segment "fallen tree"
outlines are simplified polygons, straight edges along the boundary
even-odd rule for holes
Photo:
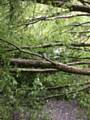
[[[49,63],[47,64],[52,64],[54,66],[55,70],[56,73],[56,69],[60,71],[66,72],[69,73],[77,74],[86,75],[90,75],[90,69],[86,68],[80,68],[68,65],[69,64],[65,64],[58,62],[56,62],[48,58],[44,55],[43,55],[36,53],[35,53],[31,51],[26,51],[20,48],[14,44],[11,43],[6,40],[2,39],[0,39],[1,41],[8,44],[9,45],[10,45],[16,49],[21,53],[27,54],[30,55],[35,56],[44,60],[48,61]],[[39,66],[41,63],[42,62],[38,62]],[[27,63],[24,61],[25,62],[21,61],[25,64]],[[20,69],[22,70],[18,70],[21,71],[26,71],[24,70]],[[14,71],[18,71],[16,69]],[[28,59],[27,62],[29,63]],[[12,71],[14,70],[10,70]]]
[[[57,72],[61,71],[69,73],[77,74],[86,75],[90,75],[90,68],[80,68],[72,66],[70,65],[75,65],[86,64],[90,64],[90,62],[76,62],[65,64],[58,62],[53,61],[48,58],[45,57],[44,60],[45,58],[44,62],[43,60],[32,60],[18,59],[13,59],[11,60],[11,64],[15,65],[16,66],[18,67],[14,68],[16,67],[8,69],[13,72],[17,71],[20,72],[28,72],[41,73],[50,72],[48,73],[53,72]],[[23,66],[22,68],[18,68],[19,66]],[[45,61],[46,59],[48,61]],[[24,68],[27,67],[29,68]]]
[[[25,59],[17,58],[16,59],[14,58],[10,60],[10,64],[13,65],[17,66],[21,67],[19,66],[26,67],[30,67],[28,68],[33,67],[38,68],[36,67],[45,68],[54,68],[55,66],[50,62],[45,60],[39,59],[41,60],[37,60],[31,59],[33,60],[29,59]],[[90,63],[89,61],[78,61],[74,62],[68,63],[66,64],[70,66],[73,65],[85,65],[83,64],[89,65]]]

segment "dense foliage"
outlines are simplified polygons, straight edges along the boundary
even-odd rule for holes
[[[22,117],[19,119],[22,119],[30,113],[31,113],[32,120],[36,120],[37,112],[33,113],[36,109],[40,110],[42,102],[45,100],[52,98],[67,99],[67,100],[74,99],[79,101],[80,105],[87,108],[89,115],[90,103],[90,48],[90,16],[89,12],[86,13],[70,11],[67,6],[68,3],[69,8],[72,3],[77,3],[81,5],[80,1],[65,2],[61,7],[53,6],[51,4],[47,5],[42,2],[44,4],[39,4],[35,2],[27,0],[1,0],[0,3],[0,119],[6,120],[10,120],[14,117]],[[68,71],[68,69],[63,70],[62,68],[58,70],[57,66],[49,60],[57,61],[62,64],[76,66],[76,71],[72,72],[72,69]],[[78,68],[85,69],[84,73],[88,72],[88,75],[83,75],[83,71],[78,73],[77,74]],[[88,0],[83,3],[89,7]],[[17,61],[19,60],[26,61],[21,63]],[[74,73],[76,74],[71,74]]]

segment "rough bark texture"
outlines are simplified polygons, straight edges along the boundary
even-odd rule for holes
[[[23,64],[25,68],[27,66],[32,67],[28,69],[22,68],[14,68],[10,70],[13,71],[17,71],[26,72],[24,71],[31,72],[52,72],[61,71],[70,73],[79,74],[86,75],[90,75],[90,69],[88,68],[80,68],[72,66],[58,62],[53,61],[47,58],[43,58],[47,60],[48,61],[43,60],[45,61],[39,60],[40,61],[36,60],[34,62],[34,60],[16,59],[17,60],[13,59],[12,58],[11,63],[15,65],[21,66],[22,65],[23,67]],[[41,68],[45,68],[46,69],[41,69]],[[78,64],[77,62],[76,64]],[[35,68],[32,68],[33,67]],[[37,68],[39,69],[36,69]]]
[[[54,67],[50,62],[43,60],[35,60],[31,59],[33,60],[25,59],[11,59],[10,61],[12,65],[15,65],[21,67],[30,67],[28,68],[33,67],[38,68],[36,67],[45,68],[53,68]]]
[[[60,0],[31,0],[32,2],[36,2],[42,4],[52,5],[56,7],[60,7],[68,1],[62,0],[64,1]],[[75,4],[76,5],[70,4],[68,6],[68,2],[67,4],[67,8],[72,11],[77,11],[90,13],[90,6],[83,5],[79,5]]]
[[[90,13],[90,7],[89,6],[79,5],[72,5],[68,8],[72,11],[77,11]]]
[[[90,70],[86,68],[87,69],[83,68],[85,69],[81,68],[73,67],[74,66],[69,66],[65,64],[53,61],[47,58],[45,58],[46,60],[52,63],[55,67],[56,68],[62,71],[70,73],[79,74],[86,75],[90,75]]]

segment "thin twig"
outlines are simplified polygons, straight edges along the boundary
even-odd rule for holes
[[[60,96],[64,96],[76,93],[77,95],[80,91],[81,92],[90,88],[90,84],[88,85],[87,85],[81,88],[76,90],[63,93],[59,94],[51,95],[52,96],[48,96],[41,98],[44,100],[55,98],[62,97]]]

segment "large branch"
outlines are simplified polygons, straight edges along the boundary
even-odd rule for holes
[[[90,13],[90,6],[80,5],[72,5],[68,7],[71,11],[77,11]]]
[[[19,48],[28,50],[32,49],[43,48],[48,48],[57,46],[60,47],[65,47],[73,49],[73,48],[79,50],[83,50],[78,47],[85,47],[86,52],[87,51],[89,50],[86,50],[86,47],[90,47],[90,43],[72,43],[68,45],[63,44],[65,43],[57,42],[56,43],[54,42],[50,43],[47,43],[34,46],[23,46]],[[6,48],[7,51],[13,51],[17,50],[17,48]]]
[[[64,4],[66,3],[68,9],[72,11],[77,11],[90,13],[90,6],[83,5],[79,5],[75,4],[76,5],[71,4],[67,5],[69,4],[65,2],[62,2],[62,0],[31,0],[32,2],[36,2],[42,4],[52,5],[56,7],[60,7]]]
[[[10,71],[14,71],[29,72],[41,72],[39,73],[43,72],[41,73],[46,72],[54,72],[61,71],[69,73],[79,74],[84,75],[90,75],[90,69],[88,68],[80,68],[72,66],[70,65],[75,65],[86,64],[90,64],[90,62],[76,62],[65,64],[53,61],[47,58],[44,58],[49,61],[37,60],[32,60],[18,59],[13,59],[11,60],[11,64],[16,65],[18,66],[16,67],[20,67],[23,66],[24,68],[15,68],[10,69]],[[29,68],[26,68],[24,67],[28,67]]]
[[[51,21],[49,20],[53,21],[51,20],[62,19],[69,19],[75,17],[81,17],[86,16],[90,17],[90,13],[76,14],[72,15],[74,14],[70,15],[60,15],[60,13],[54,13],[54,14],[47,16],[41,16],[33,18],[26,19],[26,22],[25,23],[20,25],[21,26],[25,25],[24,26],[26,27],[31,24],[34,24],[41,21]]]
[[[54,66],[49,62],[45,60],[36,60],[22,59],[14,59],[16,58],[10,60],[11,65],[13,65],[19,67],[24,67],[33,68],[31,67],[35,68],[39,68],[37,67],[42,68],[54,68]]]
[[[44,57],[45,59],[53,64],[55,67],[57,69],[64,72],[76,74],[86,75],[90,75],[90,69],[85,68],[83,69],[84,68],[79,68],[67,65],[59,62],[54,62],[56,61],[51,60],[45,56]]]
[[[58,69],[50,68],[50,69],[48,68],[44,69],[38,68],[37,69],[33,68],[10,68],[9,70],[12,72],[24,72],[37,73],[47,73],[58,72],[59,70]]]
[[[17,59],[14,58],[10,60],[11,65],[13,65],[19,67],[25,67],[32,68],[30,67],[39,68],[37,67],[42,68],[55,68],[55,67],[51,62],[44,60],[35,60],[23,59],[19,59],[21,58]],[[88,61],[77,61],[75,62],[68,63],[66,64],[70,66],[73,65],[82,65],[87,64],[85,65],[90,65],[90,62]]]
[[[48,62],[46,61],[38,60],[40,61],[36,60],[35,61],[25,60],[27,61],[23,60],[25,61],[19,60],[12,59],[14,60],[12,60],[13,64],[15,62],[16,65],[18,63],[19,64],[32,65],[34,67],[47,67],[50,69],[45,68],[47,69],[42,69],[40,70],[39,68],[39,71],[37,69],[35,70],[34,68],[34,71],[31,69],[27,70],[29,69],[25,70],[27,69],[19,69],[19,71],[24,71],[35,72],[35,71],[38,72],[46,72],[50,71],[48,72],[52,71],[51,72],[61,71],[70,73],[79,74],[86,75],[90,75],[90,69],[86,68],[82,69],[84,68],[79,68],[71,66],[69,65],[72,65],[77,64],[75,65],[81,64],[85,64],[85,62],[83,62],[79,63],[81,62],[78,62],[74,63],[76,62],[69,64],[71,63],[65,64],[53,61],[47,58],[44,59],[48,60]],[[90,62],[86,62],[86,63],[90,64]],[[51,67],[53,68],[50,68]]]
[[[65,64],[53,61],[44,56],[40,55],[40,54],[29,51],[26,51],[21,49],[15,45],[5,40],[1,39],[0,38],[1,41],[8,44],[13,46],[14,47],[20,52],[24,53],[25,54],[32,55],[37,57],[42,58],[45,60],[49,61],[51,63],[55,66],[55,69],[58,69],[60,71],[64,71],[65,72],[77,74],[86,75],[90,75],[90,70],[88,69],[79,68],[71,66],[69,66]]]
[[[47,43],[42,45],[32,46],[23,46],[22,49],[27,49],[40,48],[45,48],[57,46],[63,47],[61,46],[66,46],[66,45],[60,42],[54,43],[56,42],[52,43]],[[90,43],[72,43],[67,46],[78,47],[90,47]]]

